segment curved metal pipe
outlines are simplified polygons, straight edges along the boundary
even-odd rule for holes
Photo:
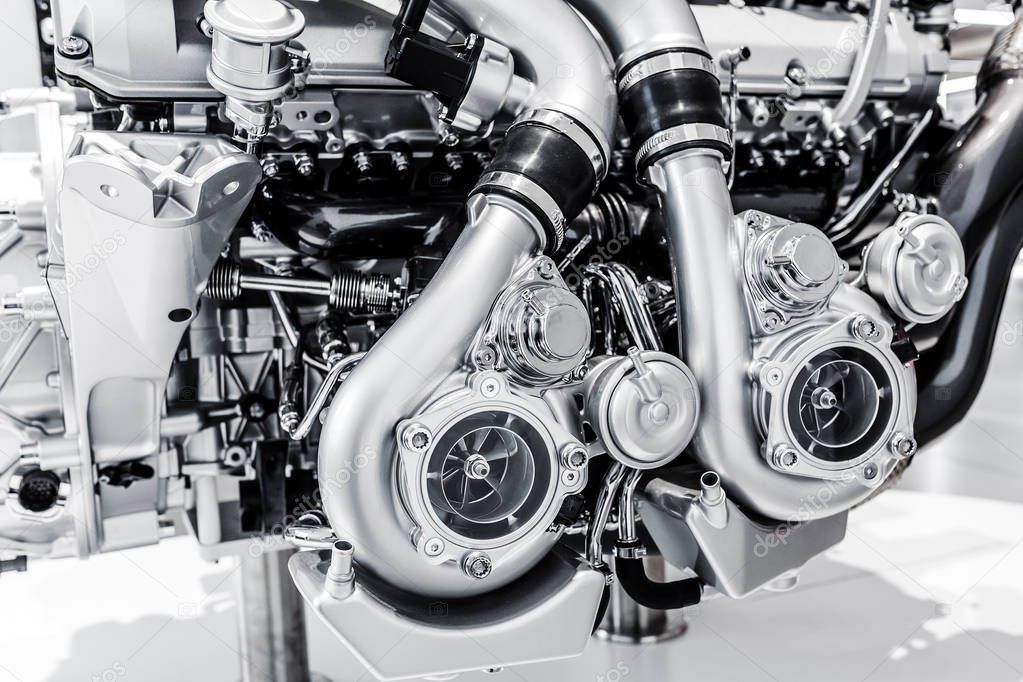
[[[862,110],[866,102],[878,63],[885,50],[886,42],[886,29],[890,8],[890,0],[872,0],[867,20],[867,31],[862,48],[857,56],[847,87],[841,99],[833,111],[828,126],[830,133],[844,136],[846,130],[855,120]]]
[[[403,314],[355,368],[336,394],[321,432],[318,467],[324,509],[338,537],[351,541],[358,549],[357,561],[396,587],[412,592],[442,596],[462,595],[463,581],[452,582],[452,570],[423,561],[409,540],[410,525],[402,517],[395,489],[394,464],[396,449],[394,430],[397,423],[416,411],[445,378],[462,366],[467,348],[489,312],[496,297],[539,244],[536,227],[530,214],[501,203],[491,203],[470,223],[437,274],[412,307]]]
[[[465,24],[466,28],[494,39],[513,50],[517,71],[526,73],[534,88],[521,107],[522,111],[533,108],[553,109],[569,115],[588,127],[598,142],[604,145],[605,158],[610,158],[610,146],[617,120],[617,99],[612,78],[599,46],[586,26],[567,4],[545,0],[519,0],[509,3],[498,0],[436,0],[437,4],[455,13]]]
[[[337,536],[355,544],[359,566],[401,590],[438,597],[463,596],[493,590],[519,576],[497,565],[486,582],[467,581],[460,571],[424,560],[410,540],[411,524],[401,505],[394,468],[397,451],[394,429],[399,421],[415,413],[447,379],[463,367],[468,347],[486,319],[496,298],[540,245],[544,227],[524,203],[497,192],[481,193],[470,199],[469,223],[435,276],[416,301],[378,341],[341,386],[330,407],[321,433],[318,468],[324,509]],[[606,149],[610,149],[617,109],[610,71],[597,43],[583,21],[566,5],[545,0],[520,0],[512,6],[500,0],[444,0],[437,4],[459,16],[469,29],[504,44],[513,51],[518,66],[530,70],[535,87],[522,107],[554,109],[574,117]]]
[[[606,42],[616,61],[616,66],[620,70],[644,56],[658,51],[672,49],[692,49],[708,53],[707,46],[691,8],[685,0],[569,0],[594,26]]]
[[[969,121],[961,127],[936,158],[929,172],[922,174],[916,192],[937,198],[941,215],[954,226],[962,239],[969,266],[970,288],[952,315],[940,323],[912,330],[916,339],[932,339],[940,334],[937,343],[923,354],[916,366],[920,388],[916,427],[918,441],[922,444],[931,441],[959,422],[973,405],[988,369],[1003,304],[1015,261],[1023,242],[1023,175],[1019,162],[1023,151],[1023,19],[1019,18],[997,36],[980,72],[981,103]]]
[[[752,337],[741,279],[744,232],[736,224],[720,149],[709,143],[673,153],[651,163],[645,177],[657,191],[669,234],[681,341],[681,356],[699,379],[702,416],[689,449],[707,468],[718,472],[732,497],[765,516],[782,520],[810,520],[844,510],[870,493],[864,486],[836,486],[829,494],[829,505],[807,505],[820,494],[820,482],[781,474],[770,467],[760,453],[760,438],[755,429],[751,380],[748,373],[753,361]],[[691,10],[684,0],[571,0],[613,46],[619,66],[670,47],[708,52]],[[650,42],[642,32],[657,27]],[[678,41],[674,46],[665,42],[669,35]]]

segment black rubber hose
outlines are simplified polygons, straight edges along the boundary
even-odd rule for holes
[[[698,578],[688,578],[664,583],[654,582],[647,577],[642,558],[630,559],[621,558],[620,553],[615,559],[615,573],[621,585],[631,598],[643,607],[659,610],[670,610],[693,606],[700,603],[703,590],[703,582]],[[638,546],[618,543],[619,550],[631,547]]]

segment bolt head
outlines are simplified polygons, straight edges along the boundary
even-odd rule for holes
[[[496,353],[493,348],[486,346],[478,350],[475,355],[475,361],[478,366],[486,368],[493,367],[497,361]]]
[[[548,258],[542,258],[537,264],[536,268],[539,275],[544,279],[552,279],[556,273],[557,269],[553,261]]]
[[[853,324],[853,334],[862,341],[875,342],[882,338],[882,329],[879,323],[871,318],[863,316],[856,319]]]
[[[894,435],[889,444],[890,451],[896,456],[900,458],[906,458],[915,454],[918,448],[917,440],[907,434],[902,433],[898,433]]]
[[[784,381],[784,373],[779,367],[773,367],[765,372],[765,380],[768,385],[774,387],[778,386]]]
[[[581,478],[581,475],[579,471],[569,469],[563,472],[561,478],[563,483],[567,486],[573,486],[577,485]]]
[[[432,437],[428,429],[424,426],[420,424],[412,424],[403,430],[401,439],[402,443],[406,448],[415,452],[423,452],[428,449],[432,441]]]
[[[570,446],[565,452],[563,458],[565,466],[570,469],[579,470],[586,466],[588,459],[588,453],[584,448],[577,446]]]
[[[279,172],[279,165],[276,159],[271,156],[264,156],[260,162],[264,175],[269,178],[277,176]]]
[[[774,463],[779,468],[788,470],[792,469],[798,464],[799,456],[796,450],[788,446],[783,445],[776,448],[773,457]]]
[[[445,547],[443,540],[436,538],[430,538],[423,544],[423,551],[425,555],[432,558],[440,556],[443,552]]]
[[[85,55],[90,49],[89,43],[84,39],[78,36],[71,35],[62,39],[60,46],[60,50],[64,55],[72,57],[79,57]]]
[[[493,567],[492,559],[485,552],[473,552],[466,555],[462,565],[464,573],[471,578],[479,580],[487,578],[492,571]]]
[[[500,391],[500,382],[495,378],[488,378],[483,381],[480,386],[480,390],[483,396],[488,397],[495,397]]]

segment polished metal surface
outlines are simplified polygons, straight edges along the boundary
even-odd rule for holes
[[[395,679],[468,677],[579,655],[592,634],[646,645],[683,629],[686,615],[656,609],[793,587],[804,564],[842,540],[849,510],[876,498],[904,475],[921,442],[956,418],[932,389],[918,415],[917,371],[929,390],[952,373],[966,399],[979,388],[1009,257],[1019,246],[1018,157],[1018,26],[1001,34],[980,77],[978,114],[939,151],[951,121],[938,105],[964,84],[948,80],[950,7],[899,6],[689,4],[684,0],[385,0],[287,3],[282,0],[178,0],[122,11],[86,0],[55,0],[53,30],[39,26],[61,88],[0,93],[0,454],[0,572],[31,557],[112,553],[188,531],[205,559],[247,555],[241,574],[274,599],[246,598],[243,678],[303,679],[301,603],[281,589],[282,547],[299,547],[288,566],[303,600],[357,664],[339,674]],[[644,79],[672,72],[679,97],[636,96]],[[412,41],[422,62],[395,71],[400,41]]]
[[[966,256],[959,235],[947,221],[937,216],[928,215],[904,214],[898,221],[873,240],[864,254],[865,283],[872,293],[880,298],[900,317],[908,322],[923,324],[934,322],[946,315],[965,294],[968,285]]]
[[[688,367],[677,358],[667,353],[633,349],[628,358],[609,358],[597,360],[588,373],[586,383],[586,417],[611,456],[627,466],[638,469],[651,469],[666,465],[682,453],[692,438],[700,418],[700,399],[698,382]]]

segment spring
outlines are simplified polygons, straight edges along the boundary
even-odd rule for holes
[[[350,271],[338,272],[332,277],[329,303],[332,308],[339,310],[366,310],[377,312],[391,309],[396,300],[397,292],[392,280],[385,275]]]
[[[242,292],[241,281],[241,268],[239,264],[228,260],[222,259],[215,264],[208,280],[205,292],[207,297],[222,301],[231,301],[240,297]]]

